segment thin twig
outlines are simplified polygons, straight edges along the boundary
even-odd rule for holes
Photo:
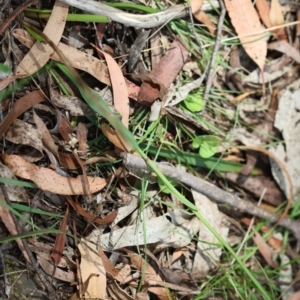
[[[251,203],[229,193],[202,179],[168,165],[160,163],[155,163],[158,168],[164,175],[179,181],[195,190],[196,191],[219,203],[227,204],[238,210],[260,218],[267,220],[272,223],[276,223],[280,217]],[[131,173],[135,174],[137,169],[141,172],[138,176],[141,176],[141,173],[145,174],[149,173],[151,171],[142,158],[126,153],[122,153],[121,156],[123,159],[123,164]],[[300,239],[300,223],[286,218],[281,220],[279,225],[290,230],[299,241]]]
[[[220,47],[221,41],[222,30],[225,17],[226,11],[223,1],[224,0],[219,0],[221,11],[218,24],[216,40],[213,53],[210,61],[209,68],[208,78],[207,79],[203,98],[204,100],[203,111],[202,109],[201,114],[204,114],[206,103],[212,84],[214,75],[215,75],[215,67],[217,55]]]

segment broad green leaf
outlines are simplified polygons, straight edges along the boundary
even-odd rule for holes
[[[203,101],[202,96],[198,93],[193,93],[195,94],[190,94],[185,98],[184,103],[188,110],[189,110],[192,112],[198,112],[202,110],[203,106]]]
[[[217,151],[220,145],[222,140],[219,137],[210,135],[205,135],[207,136],[201,136],[194,139],[192,145],[194,148],[198,148],[200,147],[199,153],[202,158],[208,158],[214,155]]]
[[[0,65],[0,73],[6,74],[10,74],[11,72],[11,68],[8,66],[2,63]]]

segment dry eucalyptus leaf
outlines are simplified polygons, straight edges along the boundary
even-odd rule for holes
[[[230,18],[233,26],[235,29],[244,48],[247,53],[258,66],[262,72],[264,68],[265,59],[267,51],[267,43],[264,37],[265,34],[261,33],[262,27],[257,13],[255,9],[251,0],[243,0],[242,2],[239,0],[224,0]]]
[[[88,284],[87,288],[84,295],[88,298],[97,298],[104,299],[106,291],[106,272],[104,267],[102,261],[101,257],[99,255],[95,245],[90,242],[86,241],[83,238],[78,246],[81,255],[81,259],[80,268],[82,279],[83,282],[87,281],[91,274],[97,274],[98,276],[94,276],[90,278]]]
[[[192,273],[193,278],[198,279],[205,277],[209,271],[213,269],[217,264],[222,254],[222,247],[218,246],[219,242],[212,232],[202,223],[201,223],[198,237],[199,241],[197,244],[197,251],[195,255],[193,264]],[[210,200],[205,196],[193,190],[192,191],[193,197],[196,205],[199,209],[200,213],[221,236],[225,241],[228,235],[229,229],[229,225],[225,215],[218,210],[218,206]]]
[[[3,154],[1,157],[5,165],[11,169],[15,176],[30,180],[34,182],[40,189],[54,193],[62,195],[80,195],[85,194],[85,188],[82,183],[82,176],[78,176],[75,178],[68,177],[64,177],[58,174],[54,171],[50,169],[36,166],[36,165],[28,162],[20,156],[14,155]],[[99,177],[94,178],[92,177],[88,177],[88,181],[91,193],[99,192],[103,188],[107,185],[105,180]]]

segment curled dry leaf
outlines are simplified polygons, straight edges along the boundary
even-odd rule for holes
[[[117,215],[117,211],[115,210],[110,213],[107,215],[102,219],[101,219],[94,215],[84,210],[79,204],[72,200],[73,199],[69,196],[66,196],[66,198],[69,203],[74,209],[77,213],[84,217],[91,222],[101,225],[106,224],[113,222]]]
[[[126,152],[130,152],[132,150],[130,146],[128,144],[126,140],[125,140],[120,136],[118,134],[114,129],[105,123],[101,123],[101,128],[104,134],[114,145],[120,149],[121,149]]]
[[[176,38],[169,48],[165,56],[164,56],[150,73],[149,76],[154,79],[167,89],[168,89],[171,84],[174,80],[179,72],[182,68],[188,57],[189,53],[183,44]],[[158,85],[149,82],[145,82],[141,85],[141,89],[138,97],[138,101],[146,105],[151,105],[156,99],[160,97],[160,91]]]
[[[204,11],[201,10],[201,7],[204,1],[202,0],[191,0],[190,3],[191,9],[194,16],[198,21],[204,24],[205,24],[209,31],[212,35],[215,35],[216,31],[216,26]]]
[[[54,193],[64,195],[80,195],[84,194],[85,188],[82,181],[82,176],[78,176],[77,178],[64,177],[58,174],[54,171],[50,169],[37,166],[33,164],[28,162],[20,156],[14,155],[3,154],[1,157],[5,165],[11,169],[15,176],[30,180],[34,182],[38,187],[44,191],[48,191]],[[97,192],[104,188],[106,184],[105,180],[99,177],[94,178],[92,177],[88,177],[88,180],[91,193]]]

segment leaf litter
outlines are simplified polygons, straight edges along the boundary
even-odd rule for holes
[[[0,134],[2,138],[1,177],[6,180],[2,187],[0,216],[4,230],[0,237],[1,242],[9,249],[11,242],[4,243],[9,235],[13,235],[26,262],[34,266],[44,293],[51,300],[61,284],[62,299],[106,298],[119,299],[145,299],[154,294],[159,299],[195,298],[208,299],[209,295],[244,299],[250,289],[268,299],[268,292],[287,298],[297,294],[297,268],[292,261],[299,255],[294,242],[300,238],[297,207],[299,202],[298,157],[298,96],[299,44],[297,40],[299,26],[290,25],[288,33],[285,27],[288,23],[299,19],[297,8],[275,0],[265,1],[224,1],[228,15],[222,25],[217,11],[210,8],[219,2],[190,1],[190,19],[184,5],[175,5],[163,12],[170,18],[162,23],[162,14],[144,5],[119,4],[124,11],[90,1],[86,5],[107,10],[113,21],[106,25],[85,26],[66,21],[74,7],[81,9],[78,0],[56,1],[42,33],[21,20],[3,41],[4,65],[13,65],[10,55],[12,47],[17,56],[17,65],[12,74],[7,74],[0,80],[2,112]],[[114,117],[121,119],[148,156],[146,162],[159,161],[158,168],[189,202],[184,203],[164,181],[147,167],[128,135],[115,126]],[[82,82],[99,92],[100,98],[107,98],[110,109],[101,117],[81,98],[85,98]],[[60,223],[54,215],[45,219],[35,211],[37,204],[31,200],[35,190],[10,185],[15,178],[35,184],[45,212],[65,215]],[[248,264],[248,246],[261,267],[272,268],[281,284],[271,282],[263,287],[251,273],[260,269],[257,263]],[[230,268],[245,271],[248,286],[238,295],[225,279]],[[153,12],[146,23],[140,13],[136,13],[135,27],[127,26],[125,9]],[[59,228],[62,232],[38,238],[28,238],[48,228]],[[7,294],[12,281],[0,278],[0,295]],[[75,73],[62,65],[70,65],[81,72],[78,83],[70,82]],[[28,204],[30,212],[18,212],[13,202]],[[156,19],[162,27],[149,26],[149,20]],[[237,272],[232,278],[240,285],[241,276]],[[227,170],[218,171],[218,165],[226,162]],[[199,213],[210,224],[210,228],[198,218]],[[18,100],[7,105],[11,93]],[[289,236],[289,240],[283,244],[281,232]],[[26,83],[18,84],[29,75],[34,76]],[[279,270],[285,263],[289,266],[285,273]],[[189,153],[198,158],[189,162]],[[221,280],[214,286],[210,278]],[[49,275],[48,279],[40,273],[42,269]],[[264,203],[254,203],[259,197]],[[175,20],[179,16],[186,16],[181,20]],[[88,44],[93,39],[97,45]],[[11,43],[13,37],[17,43]]]

